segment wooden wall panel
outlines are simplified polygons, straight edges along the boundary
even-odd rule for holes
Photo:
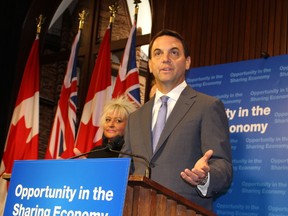
[[[279,11],[281,11],[282,16],[281,20],[280,35],[281,44],[280,47],[280,53],[287,53],[287,33],[288,27],[287,29],[288,21],[287,23],[288,17],[288,16],[285,16],[288,10],[288,1],[283,1],[282,8],[279,9]],[[286,29],[285,27],[286,25]]]
[[[261,55],[261,46],[263,39],[262,40],[263,21],[264,7],[263,4],[258,4],[262,1],[261,0],[257,0],[256,3],[256,4],[258,7],[256,18],[255,25],[256,25],[255,28],[256,32],[255,33],[255,51],[250,51],[254,53],[254,56],[256,52],[258,54],[260,53]]]
[[[284,0],[189,0],[182,0],[178,1],[168,0],[162,0],[161,4],[156,0],[151,0],[152,12],[153,12],[152,21],[152,36],[163,28],[169,28],[180,32],[187,41],[191,50],[191,54],[192,60],[191,67],[197,67],[260,58],[262,52],[267,52],[271,56],[287,54],[287,36],[288,12],[287,14],[288,1]],[[160,14],[157,13],[161,10]]]
[[[262,43],[260,45],[260,49],[266,50],[268,53],[268,41],[269,23],[269,18],[270,20],[269,13],[269,1],[271,0],[263,0],[263,13],[262,22],[259,22],[259,27],[262,28]]]
[[[268,13],[269,13],[269,17],[268,24],[269,25],[268,30],[269,28],[268,35],[268,49],[267,47],[268,53],[273,53],[274,49],[274,39],[275,31],[275,3],[274,1],[270,1]]]
[[[180,32],[187,41],[191,51],[191,67],[197,67],[228,63],[245,60],[260,58],[262,52],[267,52],[271,56],[275,56],[283,54],[287,54],[288,42],[288,0],[177,0],[150,0],[152,12],[152,24],[151,37],[163,28],[169,28]],[[99,47],[99,43],[107,24],[101,26],[101,23],[108,23],[104,18],[103,12],[107,14],[107,5],[115,0],[103,1],[90,1],[86,0],[77,2],[79,5],[88,7],[90,13],[84,31],[82,32],[81,47],[79,51],[79,62],[82,67],[82,76],[79,83],[83,87],[79,93],[79,102],[80,112],[84,101],[91,72],[94,64],[95,56]],[[31,7],[23,23],[21,36],[15,43],[19,43],[19,50],[22,57],[15,61],[15,65],[11,70],[16,72],[13,74],[15,87],[20,81],[28,54],[35,35],[35,26],[30,23],[35,23],[35,17],[42,13],[46,16],[46,20],[42,30],[43,33],[47,32],[49,22],[61,0],[35,0],[31,2]],[[125,46],[125,40],[128,36],[130,28],[123,28],[123,23],[126,19],[127,10],[120,10],[114,26],[112,37],[112,47],[121,42],[121,49]],[[47,37],[43,34],[41,38],[41,58],[42,64],[49,64],[55,56],[44,56]],[[2,135],[7,132],[13,110],[14,103],[10,102],[5,102],[10,111],[4,115],[9,116],[1,119],[7,119]],[[64,61],[68,59],[69,50],[65,49],[68,51],[58,53],[57,61]],[[15,96],[19,88],[15,88],[10,93],[11,100],[15,100]],[[5,138],[0,143],[3,150]],[[68,44],[72,41],[67,40],[62,42]],[[120,4],[124,4],[124,0],[120,0]],[[120,32],[117,36],[114,32]],[[51,106],[55,106],[54,102]]]

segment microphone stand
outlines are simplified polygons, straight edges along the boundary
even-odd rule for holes
[[[113,152],[121,154],[126,155],[133,157],[139,158],[143,159],[146,163],[145,176],[146,177],[150,179],[151,168],[150,165],[149,161],[147,160],[148,159],[140,155],[128,153],[120,151],[113,150],[111,145],[109,143],[107,146],[110,151]]]
[[[83,153],[72,157],[67,159],[75,159],[89,154],[92,153],[100,151],[108,150],[115,153],[126,155],[133,157],[139,158],[144,160],[146,164],[145,174],[145,178],[146,177],[150,179],[150,177],[151,169],[149,161],[144,157],[140,155],[129,153],[124,152],[116,150],[113,149],[113,144],[112,146],[109,142],[106,146],[102,148],[92,150],[88,152]]]
[[[92,150],[88,152],[86,152],[82,154],[74,156],[70,158],[67,159],[75,159],[89,154],[92,153],[100,151],[103,151],[108,149],[110,152],[110,148],[109,150],[108,146],[105,146],[105,147],[97,149]]]

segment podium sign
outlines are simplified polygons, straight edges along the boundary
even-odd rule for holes
[[[42,160],[20,161],[15,161],[9,187],[4,215],[51,215],[55,216],[94,215],[96,216],[121,215],[123,211],[130,165],[130,158],[111,158],[109,159],[87,159],[65,160]]]

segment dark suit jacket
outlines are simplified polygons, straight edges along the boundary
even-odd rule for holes
[[[229,139],[229,131],[228,122],[223,103],[218,99],[196,91],[187,86],[181,94],[173,110],[168,118],[162,133],[156,150],[154,154],[152,152],[152,137],[151,126],[154,97],[139,109],[130,115],[128,119],[125,131],[125,143],[123,146],[122,151],[141,155],[147,158],[151,163],[151,179],[157,182],[207,209],[212,210],[212,206],[213,196],[228,188],[230,184],[232,177],[231,149]],[[193,168],[198,159],[210,148],[215,152],[209,161],[210,169],[210,185],[208,191],[207,197],[202,197],[197,188],[184,181],[180,176],[180,172],[187,168]],[[134,158],[134,174],[144,175],[146,165],[144,160]],[[125,157],[123,154],[119,157]]]

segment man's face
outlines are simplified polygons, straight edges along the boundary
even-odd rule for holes
[[[189,69],[190,65],[190,57],[185,58],[184,49],[182,43],[178,39],[171,36],[160,36],[155,40],[151,49],[151,59],[149,59],[149,67],[151,71],[155,77],[157,83],[161,85],[162,84],[166,86],[170,86],[172,89],[184,81],[185,77],[185,71]]]

